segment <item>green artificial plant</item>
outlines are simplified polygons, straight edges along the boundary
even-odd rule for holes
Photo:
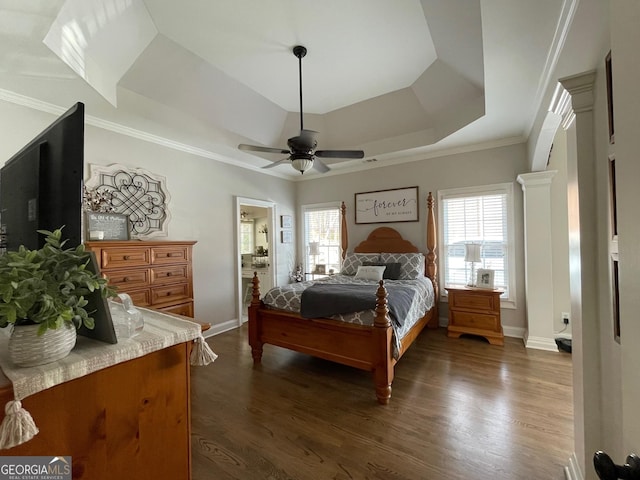
[[[70,322],[78,329],[82,325],[92,330],[94,326],[94,319],[86,309],[88,303],[85,296],[92,292],[99,291],[105,297],[116,296],[115,290],[107,284],[107,280],[89,269],[90,255],[85,250],[83,245],[65,249],[66,240],[62,241],[62,228],[52,232],[41,229],[37,232],[46,236],[46,244],[39,250],[30,250],[21,245],[17,251],[10,251],[0,256],[0,327],[5,327],[10,324],[18,325],[39,324],[38,334],[42,334],[48,329],[57,329]]]

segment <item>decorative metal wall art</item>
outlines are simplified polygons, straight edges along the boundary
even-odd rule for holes
[[[114,164],[107,166],[90,165],[91,178],[86,182],[87,188],[110,195],[113,212],[127,215],[129,218],[130,238],[146,239],[168,235],[168,223],[170,219],[169,204],[170,196],[166,186],[165,177],[140,169],[135,169],[119,164]]]

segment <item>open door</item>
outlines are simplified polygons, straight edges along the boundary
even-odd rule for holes
[[[262,293],[275,285],[276,253],[274,232],[276,228],[275,215],[275,205],[271,202],[241,197],[237,197],[235,211],[237,237],[236,246],[236,254],[237,268],[236,272],[237,294],[237,311],[238,327],[247,320],[247,307],[250,300],[250,290],[251,282],[254,272],[258,274]]]

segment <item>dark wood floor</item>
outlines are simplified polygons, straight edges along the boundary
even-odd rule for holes
[[[262,365],[254,370],[246,338],[246,326],[208,339],[219,358],[212,366],[192,368],[192,459],[194,480],[255,479],[327,479],[560,480],[573,448],[571,373],[571,355],[524,349],[521,340],[508,338],[504,347],[492,346],[478,338],[447,339],[445,329],[424,331],[397,365],[391,403],[387,406],[377,405],[370,373],[266,345]]]

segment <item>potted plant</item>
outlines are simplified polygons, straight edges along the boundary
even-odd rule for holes
[[[75,345],[77,329],[83,325],[92,330],[94,326],[92,312],[86,310],[88,302],[85,297],[91,292],[99,291],[104,297],[115,296],[115,290],[107,285],[107,280],[87,268],[91,258],[82,245],[72,248],[64,248],[66,240],[62,241],[62,228],[52,232],[43,230],[37,231],[46,236],[46,243],[41,249],[31,250],[21,245],[17,251],[9,251],[0,257],[0,327],[13,326],[9,344],[10,357],[15,364],[22,366],[33,366],[55,361],[67,355]]]

